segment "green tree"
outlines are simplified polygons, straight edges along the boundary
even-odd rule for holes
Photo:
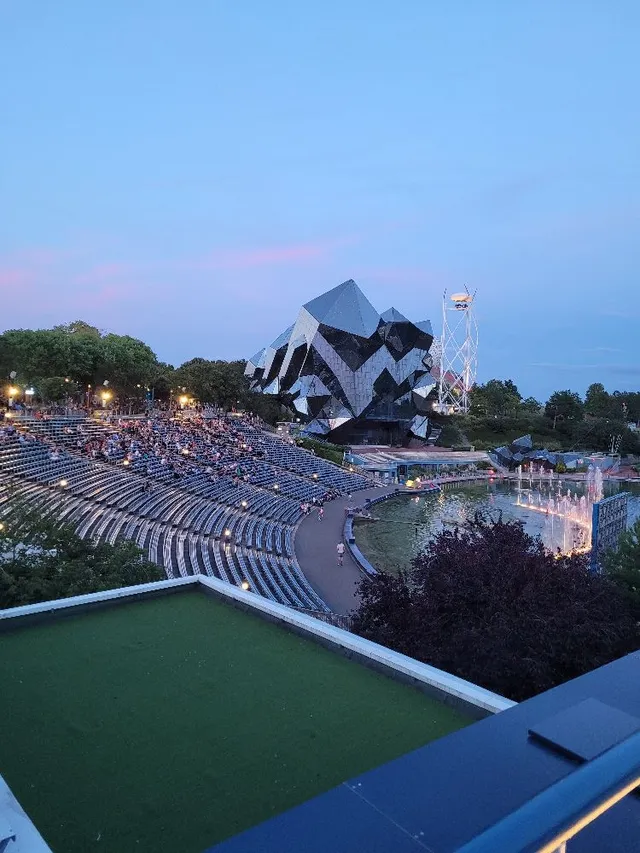
[[[141,389],[145,389],[154,376],[157,365],[157,359],[151,348],[139,340],[129,336],[121,336],[113,334],[107,334],[102,340],[102,347],[100,364],[96,384],[107,380],[116,393],[123,396],[140,396]]]
[[[522,401],[520,412],[527,414],[533,414],[537,415],[541,412],[543,408],[541,403],[537,399],[533,397],[528,397]]]
[[[185,388],[187,393],[193,394],[202,404],[215,404],[225,408],[230,408],[243,403],[248,387],[244,374],[244,362],[211,361],[200,358],[195,358],[183,364],[176,370],[174,380],[178,388]]]
[[[165,579],[163,569],[146,560],[143,553],[132,541],[120,540],[113,545],[81,539],[70,525],[59,525],[32,505],[12,497],[9,502],[0,525],[0,609]]]
[[[503,380],[491,379],[486,384],[475,386],[471,393],[471,413],[487,416],[504,416],[516,414],[522,399],[517,387],[511,380]]]
[[[101,338],[101,333],[99,329],[81,320],[77,320],[67,324],[59,325],[54,327],[53,331],[61,332],[68,335],[79,335],[91,337],[97,340]]]
[[[568,390],[554,392],[547,402],[545,408],[545,415],[553,420],[553,426],[555,430],[557,420],[580,420],[583,416],[583,404],[580,396],[576,393]]]
[[[631,528],[622,533],[617,550],[611,550],[604,553],[602,559],[603,568],[609,576],[624,592],[630,601],[638,618],[640,619],[640,519],[638,519]]]
[[[584,405],[584,410],[586,414],[599,417],[609,417],[612,413],[612,402],[610,396],[601,383],[592,383],[587,390]]]
[[[63,401],[71,394],[76,393],[78,389],[76,384],[68,380],[68,377],[51,376],[38,379],[35,385],[35,390],[38,397],[45,402],[59,402]]]
[[[154,374],[151,380],[151,386],[153,389],[155,399],[159,400],[168,401],[175,383],[175,369],[172,365],[162,362],[158,362],[155,368]]]

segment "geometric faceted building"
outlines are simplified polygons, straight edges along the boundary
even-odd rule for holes
[[[412,435],[426,440],[429,430],[428,412],[432,404],[427,399],[436,386],[430,372],[432,363],[429,351],[434,338],[429,320],[413,323],[393,307],[379,315],[354,281],[349,280],[310,301],[301,308],[296,321],[267,347],[256,354],[247,363],[245,372],[254,391],[285,396],[305,421],[305,433],[343,442],[391,443],[404,440]]]

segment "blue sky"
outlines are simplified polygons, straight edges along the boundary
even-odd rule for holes
[[[289,325],[301,303],[352,276],[381,312],[392,304],[415,320],[430,317],[438,328],[442,289],[477,288],[480,331],[479,379],[513,377],[523,392],[543,399],[556,387],[584,390],[590,381],[602,381],[611,390],[640,388],[638,269],[640,212],[640,65],[637,58],[640,3],[597,0],[451,0],[285,2],[281,0],[193,0],[189,2],[0,0],[0,154],[0,329],[48,326],[78,318],[147,340],[162,359],[177,364],[191,357],[248,357]]]

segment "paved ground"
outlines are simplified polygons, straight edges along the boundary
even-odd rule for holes
[[[356,586],[364,575],[346,549],[343,567],[338,567],[336,545],[342,540],[345,515],[344,509],[350,504],[348,498],[339,498],[324,505],[325,512],[323,521],[319,522],[316,508],[300,524],[295,537],[295,551],[300,567],[316,591],[337,614],[348,614],[357,604]],[[373,498],[396,491],[397,485],[387,487],[376,487],[356,492],[352,495],[351,506],[363,505],[365,498]]]

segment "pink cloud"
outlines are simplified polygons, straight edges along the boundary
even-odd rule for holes
[[[134,265],[121,263],[102,263],[94,266],[76,276],[74,280],[80,284],[98,284],[115,280],[122,280],[123,276],[129,278],[136,274],[137,269]]]
[[[393,285],[412,284],[445,287],[451,286],[453,282],[451,274],[445,271],[431,270],[420,267],[387,266],[389,267],[362,268],[356,269],[356,275],[363,280],[377,281]]]
[[[209,269],[243,269],[263,266],[306,262],[324,257],[329,253],[331,247],[327,244],[302,244],[286,246],[242,249],[234,250],[224,249],[216,250],[203,260],[197,263],[200,268]]]
[[[23,288],[30,287],[34,282],[34,275],[32,271],[15,267],[0,268],[0,290],[5,290],[9,291],[18,288]]]
[[[124,301],[133,295],[130,287],[111,285],[107,285],[93,292],[87,292],[79,296],[76,301],[76,305],[82,310],[86,308],[105,308],[116,303]]]

